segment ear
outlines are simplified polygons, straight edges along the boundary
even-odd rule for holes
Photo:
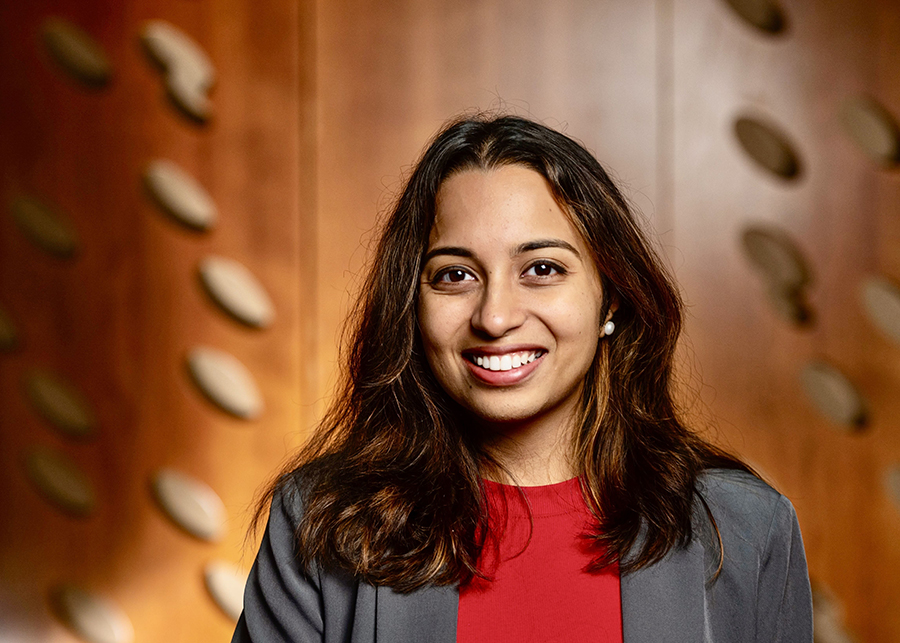
[[[609,295],[610,299],[609,306],[605,318],[601,323],[601,327],[607,322],[611,320],[614,314],[619,308],[619,303],[618,299],[615,295],[611,294]]]
[[[608,311],[605,320],[604,318],[604,323],[611,320],[614,313],[618,310],[619,304],[617,297],[612,297]]]
[[[618,310],[619,304],[618,300],[614,295],[611,299],[609,307],[606,314],[605,319],[601,320],[599,331],[599,337],[602,338],[606,335],[604,328],[607,323],[612,320],[614,313]]]

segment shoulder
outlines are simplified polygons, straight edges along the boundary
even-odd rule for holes
[[[780,514],[793,515],[793,508],[788,499],[764,481],[744,471],[720,469],[710,469],[703,472],[698,478],[697,491],[716,519],[725,523],[722,527],[749,535],[760,531],[767,532],[773,520]]]
[[[735,470],[711,469],[703,473],[697,480],[698,497],[707,505],[695,508],[695,538],[702,541],[707,569],[715,580],[707,590],[709,603],[714,609],[712,629],[728,630],[737,622],[748,619],[740,628],[756,632],[756,641],[812,641],[811,597],[805,555],[797,517],[789,500],[765,482],[748,473]]]
[[[770,485],[749,473],[737,470],[711,469],[702,473],[697,482],[697,491],[701,501],[695,509],[695,521],[696,534],[708,544],[714,543],[720,537],[726,552],[726,561],[738,562],[742,560],[748,564],[766,557],[770,551],[795,538],[799,540],[799,528],[795,511],[789,500]]]
[[[293,472],[282,477],[274,486],[271,498],[270,517],[276,514],[286,522],[295,527],[300,523],[303,513],[303,499],[305,495],[302,479],[298,472]]]
[[[322,470],[327,469],[330,463],[323,458],[306,463],[290,471],[283,473],[277,481],[272,485],[271,492],[270,520],[277,515],[281,522],[289,524],[295,530],[302,521],[309,502],[313,502],[320,487],[322,478]]]
[[[360,585],[356,579],[343,572],[322,569],[314,560],[307,568],[300,563],[296,532],[304,513],[304,480],[291,473],[283,477],[273,488],[267,524],[244,592],[244,611],[233,640],[277,642],[300,641],[348,641],[351,627],[355,627],[354,615],[369,615],[368,621],[374,622],[374,588]]]

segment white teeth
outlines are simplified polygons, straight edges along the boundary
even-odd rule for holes
[[[510,353],[498,356],[497,355],[487,356],[475,355],[473,360],[476,365],[491,371],[506,371],[523,366],[535,360],[539,356],[539,351],[531,351],[527,352]]]

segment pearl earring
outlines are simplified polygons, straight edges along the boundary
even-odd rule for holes
[[[604,324],[603,329],[605,336],[611,335],[615,329],[615,325],[613,321],[609,320]]]

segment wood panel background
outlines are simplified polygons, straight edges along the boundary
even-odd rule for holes
[[[785,33],[773,36],[751,30],[718,4],[675,0],[673,15],[673,247],[678,250],[675,264],[691,310],[688,334],[702,370],[703,399],[712,411],[721,439],[761,468],[794,503],[801,521],[812,579],[842,603],[849,628],[863,641],[890,641],[900,636],[900,585],[896,572],[900,567],[900,512],[885,490],[885,469],[900,458],[897,424],[900,354],[864,316],[858,291],[862,278],[878,273],[897,278],[898,174],[878,167],[855,147],[842,129],[838,114],[845,100],[865,94],[878,98],[895,116],[900,110],[896,82],[900,8],[894,3],[784,2],[788,25]],[[809,293],[816,320],[809,330],[798,330],[783,322],[768,304],[759,280],[740,255],[739,234],[747,223],[775,224],[791,234],[809,261],[815,278]],[[825,359],[842,369],[866,397],[871,411],[869,425],[855,435],[820,417],[806,399],[798,378],[802,366],[810,359]],[[733,132],[733,120],[746,113],[774,122],[787,133],[801,156],[802,170],[796,181],[784,181],[761,170],[740,150]]]
[[[862,316],[856,290],[860,278],[874,272],[900,278],[899,175],[873,166],[844,136],[836,119],[842,100],[866,92],[900,114],[896,72],[900,67],[900,8],[892,2],[784,0],[788,29],[775,37],[755,31],[720,0],[421,1],[164,0],[111,3],[52,0],[0,4],[0,199],[33,191],[66,211],[81,235],[84,250],[68,264],[44,255],[22,237],[5,210],[0,217],[0,304],[16,318],[23,337],[19,349],[0,357],[0,641],[73,641],[47,610],[46,591],[54,582],[74,582],[114,597],[133,620],[138,641],[227,640],[233,625],[212,605],[202,585],[202,564],[215,557],[250,565],[255,541],[243,542],[254,493],[313,425],[334,385],[340,324],[363,267],[374,227],[426,142],[447,118],[465,111],[492,109],[534,117],[581,140],[612,169],[655,233],[684,290],[690,311],[682,368],[689,410],[697,426],[751,460],[791,498],[799,512],[812,574],[839,601],[859,641],[885,642],[899,638],[900,511],[884,492],[883,471],[900,457],[894,418],[900,410],[900,354]],[[818,321],[810,330],[794,330],[772,313],[738,246],[741,226],[758,221],[781,225],[797,239],[816,272],[811,297]],[[201,128],[175,113],[136,39],[144,20],[168,19],[206,48],[218,70],[213,121]],[[226,502],[231,528],[222,543],[211,545],[189,538],[168,523],[149,498],[148,478],[160,466],[176,466],[208,482]],[[254,423],[230,419],[198,396],[184,373],[184,351],[198,342],[226,349],[247,364],[263,391],[267,412]],[[200,290],[195,273],[198,259],[211,252],[236,257],[255,272],[276,302],[277,322],[266,331],[245,330],[219,314]],[[220,209],[220,224],[206,235],[187,232],[158,212],[141,191],[140,175],[147,160],[162,156],[179,162],[207,187]],[[62,516],[38,497],[22,476],[22,453],[34,444],[53,445],[76,459],[94,481],[101,497],[98,511],[86,521]],[[51,367],[79,385],[99,415],[99,440],[76,444],[49,430],[23,401],[21,376],[33,366]],[[806,359],[824,356],[843,368],[869,399],[873,422],[854,436],[833,428],[807,405],[796,376]],[[39,45],[39,25],[50,15],[66,17],[102,43],[116,66],[115,79],[105,91],[84,91],[57,71]],[[762,115],[785,128],[801,153],[804,173],[792,184],[770,178],[744,156],[731,132],[734,119],[744,113]]]
[[[51,618],[45,595],[56,583],[72,583],[113,598],[133,621],[137,641],[226,641],[233,626],[206,595],[202,566],[214,558],[247,565],[243,545],[253,494],[291,448],[299,444],[313,412],[306,361],[316,359],[310,326],[315,318],[314,244],[314,136],[312,7],[290,2],[105,2],[47,1],[2,4],[2,154],[3,217],[0,221],[0,299],[20,326],[21,347],[0,360],[2,395],[0,538],[0,639],[14,641],[67,641],[75,639]],[[139,34],[145,20],[163,18],[190,34],[209,54],[217,68],[213,120],[202,128],[180,116],[167,99],[159,74],[140,47]],[[222,543],[207,544],[184,534],[161,515],[150,495],[150,477],[159,467],[175,467],[209,484],[223,500],[229,513],[229,531]],[[185,372],[185,354],[194,344],[204,344],[230,351],[252,371],[267,407],[261,419],[247,423],[221,413],[196,392]],[[248,265],[267,289],[278,313],[271,329],[247,330],[219,313],[199,286],[196,263],[209,252],[231,257]],[[96,407],[99,437],[94,442],[72,443],[49,429],[23,401],[21,377],[34,365],[52,369],[69,379]],[[45,503],[25,481],[21,459],[34,444],[52,445],[70,455],[96,484],[99,509],[87,519],[69,518]],[[188,232],[150,203],[140,179],[147,162],[161,157],[176,161],[204,185],[218,205],[219,223],[207,233]],[[85,30],[104,46],[115,67],[114,79],[105,90],[85,91],[58,71],[39,45],[43,19],[60,15]],[[70,217],[82,240],[81,252],[69,263],[44,255],[21,236],[6,211],[8,200],[19,192],[34,193],[55,204]]]

